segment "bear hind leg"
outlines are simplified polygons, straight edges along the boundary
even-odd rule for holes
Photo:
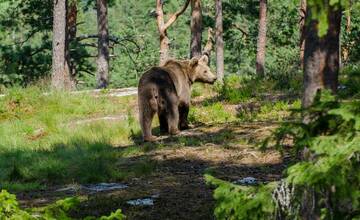
[[[153,118],[156,112],[155,110],[150,107],[151,108],[141,108],[140,111],[140,116],[139,118],[142,131],[143,135],[143,140],[146,142],[152,142],[157,140],[157,138],[156,137],[152,135],[151,127]]]
[[[179,124],[179,115],[178,106],[174,104],[172,105],[171,105],[169,110],[167,118],[168,124],[168,128],[169,132],[171,135],[175,135],[179,133],[180,133],[178,126]]]
[[[179,107],[179,128],[180,130],[184,130],[189,128],[188,121],[189,106],[188,105],[184,105]]]
[[[160,129],[160,133],[163,134],[167,133],[169,129],[168,122],[166,115],[166,113],[162,112],[160,112],[158,116],[159,117]]]

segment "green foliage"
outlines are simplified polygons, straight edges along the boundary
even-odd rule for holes
[[[217,179],[209,175],[205,175],[206,182],[217,187],[214,193],[214,198],[216,199],[217,203],[214,213],[217,219],[242,220],[272,219],[274,216],[275,204],[272,200],[272,196],[271,191],[275,188],[276,184],[269,184],[264,186],[250,187],[241,186]]]
[[[19,208],[19,205],[16,199],[16,196],[9,193],[5,190],[0,191],[0,220],[18,220],[22,219],[25,220],[29,220],[36,219],[33,217],[28,213],[24,211]]]
[[[0,220],[60,220],[70,220],[74,219],[69,216],[69,212],[79,206],[80,201],[77,197],[70,198],[66,198],[62,200],[57,201],[53,204],[51,204],[40,210],[31,210],[25,211],[19,208],[19,205],[16,199],[16,196],[7,192],[5,189],[0,192]],[[91,217],[91,216],[84,218],[88,220],[92,219],[109,220],[120,220],[125,219],[125,216],[120,209],[113,212],[108,216],[103,216],[99,218]]]
[[[52,22],[51,18],[52,6],[52,1],[29,0],[21,1],[4,0],[0,4],[1,29],[0,36],[1,45],[0,50],[0,87],[18,85],[26,86],[49,76],[51,68],[51,36]],[[151,0],[142,1],[109,1],[109,27],[111,35],[120,38],[120,44],[113,47],[110,53],[114,55],[110,61],[111,87],[120,87],[135,86],[142,73],[150,67],[158,64],[159,54],[159,43],[155,17],[154,16],[155,2]],[[301,87],[301,76],[299,66],[299,51],[298,2],[270,0],[268,4],[268,23],[266,61],[266,78],[277,82],[276,87],[280,89],[291,89],[297,92]],[[224,33],[225,49],[225,72],[244,75],[251,75],[255,73],[255,63],[258,28],[258,4],[250,0],[241,1],[235,0],[223,0]],[[80,42],[74,41],[70,43],[71,55],[76,64],[78,85],[79,89],[95,87],[96,83],[94,58],[97,53],[97,49],[88,45],[96,45],[96,39],[88,39]],[[189,53],[190,29],[189,9],[168,30],[171,43],[171,54],[177,58],[187,58]],[[350,32],[342,31],[342,47],[346,49],[349,55],[345,61],[351,63],[357,62],[360,56],[359,44],[354,43],[359,40],[360,21],[358,2],[354,2],[351,8],[352,23]],[[96,14],[93,9],[94,1],[78,1],[78,23],[77,36],[89,34],[96,34]],[[324,2],[334,5],[340,5],[346,9],[345,13],[350,12],[347,1],[326,1],[312,0],[308,3],[314,7],[314,16],[320,20],[321,34],[326,30],[327,21],[325,14],[328,9]],[[204,30],[208,27],[214,27],[215,6],[213,1],[203,0]],[[185,3],[181,0],[165,1],[164,8],[167,17]],[[213,56],[211,64],[215,64]],[[205,33],[202,41],[206,40]]]
[[[189,122],[193,123],[196,122],[208,123],[221,122],[228,122],[234,120],[235,120],[235,118],[233,114],[226,110],[221,102],[213,102],[215,103],[211,103],[204,105],[206,106],[201,106],[197,108],[191,108],[189,114]]]
[[[119,208],[116,212],[111,213],[111,215],[107,217],[105,216],[101,217],[100,220],[120,220],[125,219],[125,216]]]
[[[327,1],[319,0],[310,0],[306,2],[311,11],[312,19],[317,20],[319,23],[319,33],[318,33],[320,37],[324,36],[327,32],[329,27],[328,14],[333,12],[335,10],[348,9],[350,5],[350,1],[338,0],[325,0]]]
[[[309,115],[310,123],[301,123],[287,126],[281,129],[281,133],[280,137],[290,136],[294,136],[294,146],[297,151],[303,151],[304,147],[308,148],[309,159],[298,163],[288,169],[287,176],[287,180],[300,190],[304,188],[311,188],[322,197],[317,200],[317,207],[322,210],[322,216],[327,219],[349,218],[360,211],[360,175],[359,171],[360,153],[360,101],[353,101],[341,103],[328,93],[324,93],[319,95],[314,105],[307,109],[304,114]]]
[[[68,212],[73,209],[77,207],[80,203],[79,199],[75,197],[71,198],[68,198],[61,200],[55,202],[55,203],[48,206],[44,209],[43,214],[43,218],[47,220],[54,220],[58,219],[71,220],[72,218],[68,216]]]
[[[343,68],[340,80],[341,85],[339,91],[339,95],[340,97],[349,98],[359,98],[360,96],[360,66],[358,65],[350,65],[348,66]]]
[[[253,86],[256,84],[256,80],[246,77],[240,77],[236,75],[230,75],[224,79],[224,84],[218,87],[218,91],[222,99],[228,101],[229,103],[236,104],[241,102],[246,101],[253,97],[254,92],[255,93],[254,89],[257,89]]]
[[[153,166],[134,165],[125,170],[113,165],[127,152],[116,150],[116,146],[134,144],[131,134],[140,132],[134,111],[118,107],[130,103],[136,104],[134,97],[109,98],[105,96],[96,98],[86,94],[52,93],[45,95],[41,94],[41,90],[35,88],[21,89],[14,89],[7,92],[7,96],[0,98],[0,182],[0,187],[18,191],[38,189],[47,184],[56,183],[70,183],[77,182],[82,183],[97,182],[122,179],[128,176],[135,176],[151,172]],[[95,119],[111,115],[123,115],[128,117],[113,121]],[[142,150],[135,147],[130,148],[136,153]]]
[[[339,102],[328,91],[324,91],[317,95],[315,103],[309,108],[301,111],[307,122],[297,122],[285,123],[276,131],[274,136],[277,141],[277,146],[281,147],[285,140],[287,144],[290,137],[294,142],[294,155],[298,155],[301,151],[306,159],[296,163],[286,170],[286,181],[295,188],[295,193],[291,194],[292,206],[305,206],[309,204],[301,204],[305,190],[312,189],[316,193],[315,202],[315,208],[320,213],[322,219],[359,219],[360,203],[360,165],[360,101]],[[209,182],[217,186],[214,196],[217,201],[215,213],[218,219],[273,219],[282,207],[270,205],[278,202],[271,196],[276,186],[269,185],[251,188],[236,186],[230,183],[207,176]],[[297,209],[293,209],[295,213],[287,212],[282,213],[284,219],[291,219],[302,214]]]

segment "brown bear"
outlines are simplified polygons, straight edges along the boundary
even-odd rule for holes
[[[213,84],[217,78],[211,71],[208,65],[208,56],[204,55],[205,56],[192,58],[191,60],[169,60],[162,66],[152,68],[144,73],[139,81],[138,90],[139,119],[143,135],[144,141],[155,141],[157,138],[151,134],[151,126],[153,117],[157,112],[159,119],[161,132],[168,132],[173,135],[178,134],[181,130],[189,128],[187,118],[189,110],[191,93],[191,87],[194,82],[200,82]]]

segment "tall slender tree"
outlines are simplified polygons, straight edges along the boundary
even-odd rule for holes
[[[216,22],[215,27],[216,50],[216,65],[217,77],[219,82],[223,82],[224,74],[224,51],[223,32],[223,24],[222,5],[222,0],[215,0],[216,14],[215,18]]]
[[[67,23],[66,44],[67,42],[66,49],[66,57],[69,67],[70,74],[72,78],[74,78],[76,74],[76,65],[74,61],[71,57],[70,47],[70,43],[74,40],[75,40],[77,32],[77,13],[78,13],[76,0],[71,0],[68,2],[67,19]]]
[[[340,5],[331,6],[329,2],[325,1],[329,9],[327,17],[328,23],[328,28],[326,34],[323,36],[319,36],[319,22],[312,14],[308,6],[306,15],[305,42],[304,65],[304,91],[302,103],[303,107],[307,107],[311,105],[317,92],[318,91],[325,88],[330,90],[334,93],[336,92],[338,84],[339,62],[340,59],[339,54],[339,48],[341,24],[342,13]]]
[[[202,15],[201,0],[191,0],[191,32],[190,53],[190,58],[198,56],[200,56],[202,52],[201,50],[202,34],[203,27],[202,26]]]
[[[97,10],[98,33],[98,46],[97,69],[97,87],[100,88],[105,88],[108,86],[109,82],[109,41],[108,18],[108,11],[107,0],[96,0]]]
[[[304,59],[305,41],[305,24],[306,10],[307,4],[306,0],[300,0],[300,7],[299,11],[300,15],[300,45],[300,65],[302,69],[304,65]]]
[[[170,47],[170,41],[168,37],[167,32],[168,28],[176,21],[179,16],[185,12],[191,0],[187,0],[182,8],[174,14],[170,16],[169,20],[165,23],[164,18],[163,3],[165,2],[162,0],[156,0],[156,11],[157,23],[160,41],[160,65],[164,64],[170,57],[169,53]]]
[[[257,45],[256,66],[256,73],[262,77],[265,73],[265,61],[266,43],[267,23],[267,0],[260,0],[259,15],[259,19],[258,38]]]
[[[72,79],[70,74],[69,67],[67,59],[67,49],[68,45],[67,40],[67,0],[54,0],[53,7],[53,13],[54,11],[53,20],[53,43],[52,66],[52,88],[58,90],[70,90],[74,88],[74,83]]]

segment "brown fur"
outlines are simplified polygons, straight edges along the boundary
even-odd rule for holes
[[[154,67],[144,73],[140,80],[138,87],[138,94],[139,116],[140,123],[143,134],[144,141],[155,141],[156,139],[151,132],[151,126],[153,118],[156,112],[159,118],[161,132],[168,132],[173,135],[178,134],[181,130],[189,128],[187,118],[190,104],[191,86],[194,82],[215,83],[216,77],[210,70],[207,64],[208,60],[207,56],[202,56],[204,57],[181,61],[177,60],[169,60],[162,66],[158,67]]]

